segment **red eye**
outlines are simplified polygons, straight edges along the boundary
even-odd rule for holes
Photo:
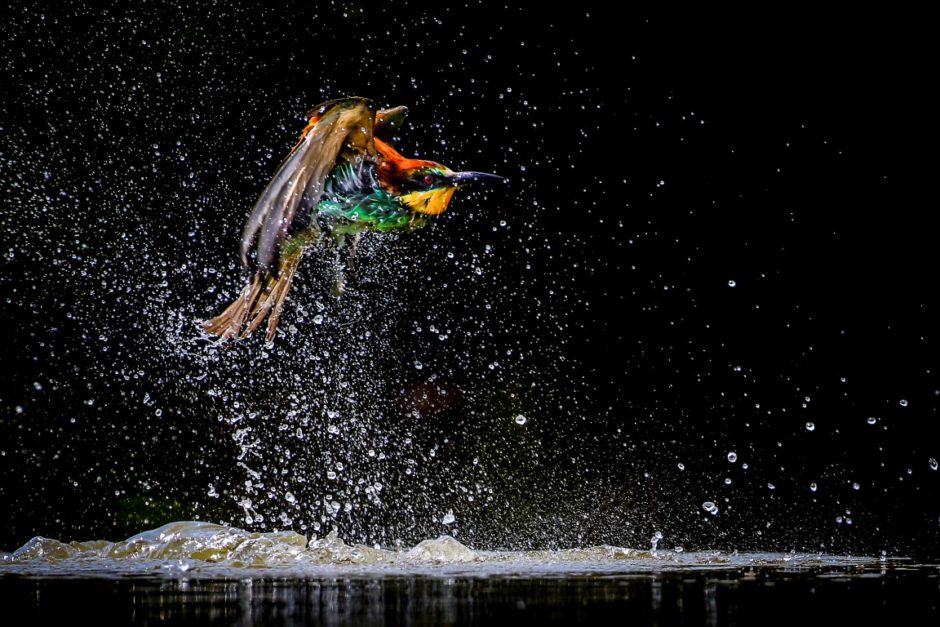
[[[427,174],[423,177],[423,181],[426,185],[430,185],[433,181],[434,180],[432,175],[428,174]]]

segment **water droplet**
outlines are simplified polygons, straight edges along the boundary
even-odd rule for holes
[[[452,511],[448,509],[448,512],[444,515],[442,519],[442,524],[449,525],[454,523],[456,519]]]
[[[334,425],[330,425],[327,427],[327,431],[331,434],[335,435],[339,433],[339,430],[338,426]]]
[[[678,469],[681,471],[685,469],[685,465],[681,462],[677,464]]]
[[[768,483],[767,486],[767,488],[771,490],[775,490],[775,485],[771,483]]]
[[[522,425],[526,424],[527,420],[527,418],[523,415],[520,414],[515,416],[514,420],[516,424],[521,425]]]
[[[322,324],[322,323],[324,319],[322,315],[318,314],[313,317],[313,322],[318,325]]]
[[[730,485],[732,482],[733,481],[729,478],[725,478],[724,481],[725,485]]]
[[[736,287],[736,281],[734,280],[729,280],[728,282],[728,286],[732,288]]]
[[[702,505],[703,509],[710,514],[714,515],[718,513],[718,509],[717,505],[713,502],[709,501],[705,501]]]
[[[660,531],[656,531],[653,535],[651,539],[651,553],[656,555],[658,543],[663,539],[663,535]]]
[[[423,365],[420,361],[415,361],[414,363],[414,367],[419,370],[423,369],[424,366]]]
[[[727,454],[727,458],[730,463],[735,463],[737,460],[737,454],[734,452],[730,452]]]
[[[935,471],[938,470],[938,463],[937,459],[933,458],[929,458],[928,463],[930,468]]]
[[[296,502],[296,498],[291,492],[287,492],[284,497],[287,502],[292,504]]]
[[[873,417],[868,417],[867,420],[867,424],[871,425],[875,425],[877,421],[877,418]]]
[[[852,488],[857,491],[858,490],[860,490],[860,484],[856,482],[853,482],[852,484]]]
[[[815,424],[812,422],[807,422],[805,426],[806,430],[811,432],[815,430]]]
[[[814,481],[813,483],[811,483],[809,487],[812,492],[816,492],[817,490],[817,485]]]
[[[900,406],[905,407],[909,406],[908,405],[908,401],[905,399],[901,399],[899,402]]]

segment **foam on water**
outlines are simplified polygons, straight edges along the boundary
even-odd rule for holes
[[[292,531],[258,533],[210,523],[189,521],[171,523],[118,542],[99,541],[67,542],[37,536],[12,553],[0,553],[0,575],[63,576],[103,576],[220,577],[359,575],[561,575],[593,573],[644,573],[665,571],[740,568],[782,568],[791,569],[825,567],[850,568],[885,564],[876,559],[818,554],[748,553],[710,551],[686,552],[679,550],[642,550],[606,545],[559,550],[499,551],[472,550],[449,535],[423,541],[409,549],[389,549],[358,544],[348,545],[334,533],[312,540]]]

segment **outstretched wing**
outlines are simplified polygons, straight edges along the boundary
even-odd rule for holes
[[[254,263],[258,272],[277,275],[280,248],[297,218],[306,220],[309,213],[316,208],[322,195],[324,182],[339,161],[353,162],[358,159],[374,158],[373,127],[375,119],[375,107],[368,99],[356,97],[330,101],[316,107],[309,113],[310,121],[297,144],[280,165],[272,179],[255,204],[244,230],[241,247],[242,261],[247,267],[250,253],[254,252]]]

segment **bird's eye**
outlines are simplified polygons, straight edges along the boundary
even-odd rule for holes
[[[433,176],[429,174],[425,174],[422,180],[424,184],[430,186],[434,180]]]

